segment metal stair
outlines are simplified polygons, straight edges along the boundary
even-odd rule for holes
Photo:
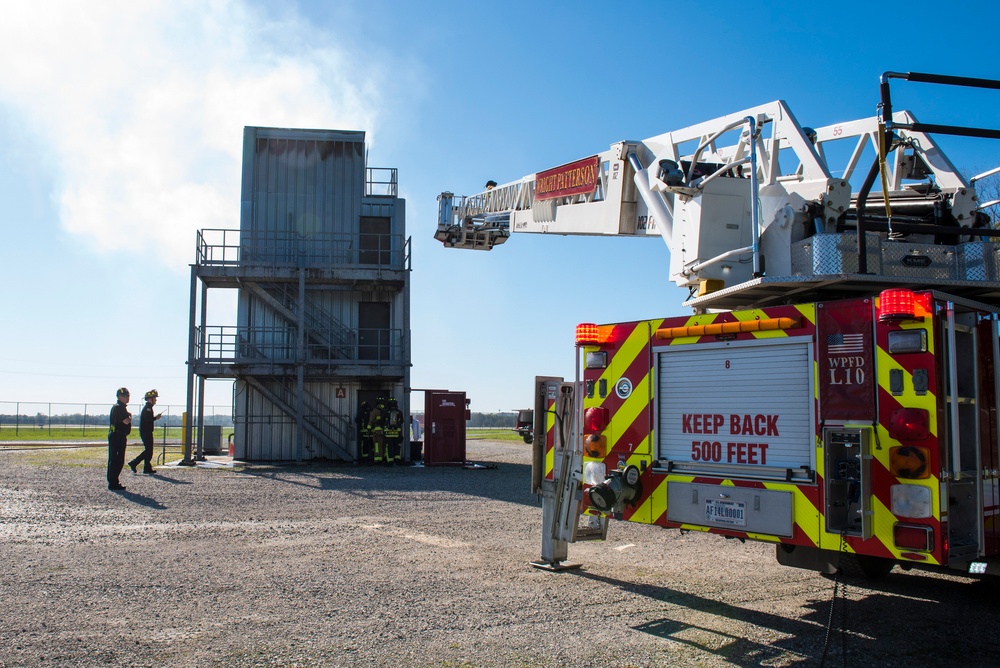
[[[328,417],[333,411],[312,394],[305,392],[302,398],[302,402],[305,416],[302,422],[303,427],[327,450],[332,457],[352,462],[354,458],[342,444],[348,442],[347,428]],[[295,392],[282,382],[266,385],[254,376],[246,376],[241,379],[258,391],[290,417],[295,418],[297,413]],[[316,452],[307,442],[304,447],[312,456],[317,456]]]
[[[307,297],[304,304],[305,308],[303,314],[307,343],[316,356],[329,359],[355,359],[357,348],[356,334],[313,300]],[[298,325],[298,298],[288,285],[245,281],[239,284],[260,299],[293,325]]]

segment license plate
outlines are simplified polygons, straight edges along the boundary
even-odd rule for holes
[[[739,526],[746,526],[746,503],[722,499],[705,499],[705,506],[706,520],[711,523],[732,525]]]

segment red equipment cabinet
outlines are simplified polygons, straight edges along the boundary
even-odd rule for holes
[[[470,418],[465,392],[426,391],[425,399],[424,465],[428,466],[445,465],[464,465],[466,458],[466,421]]]

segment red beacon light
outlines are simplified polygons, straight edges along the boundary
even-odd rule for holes
[[[600,344],[599,329],[598,325],[591,323],[581,323],[576,326],[575,335],[575,339],[576,345]]]
[[[930,435],[929,425],[930,421],[930,412],[924,409],[914,408],[897,408],[891,414],[888,426],[889,435],[896,440],[907,442],[926,440]]]
[[[576,326],[575,337],[576,346],[587,345],[614,346],[620,343],[623,338],[627,337],[629,329],[624,329],[619,325],[599,325],[591,323],[581,323]]]
[[[930,293],[915,294],[912,290],[901,288],[883,290],[879,297],[879,320],[883,322],[890,321],[913,320],[921,319],[931,311]]]
[[[607,408],[601,407],[591,407],[586,410],[584,416],[584,429],[585,433],[598,433],[604,430],[607,426],[609,422],[609,412]]]

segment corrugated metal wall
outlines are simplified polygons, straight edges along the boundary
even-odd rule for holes
[[[356,233],[365,186],[364,132],[314,130],[297,130],[247,127],[245,131],[242,197],[241,231],[254,233],[291,232],[303,235],[319,232]]]
[[[357,264],[361,216],[388,218],[393,239],[401,239],[405,232],[403,199],[365,198],[364,132],[282,129],[249,127],[245,129],[241,219],[241,264],[323,268],[341,264],[346,256],[351,264]],[[296,375],[281,378],[261,377],[237,380],[234,410],[236,458],[252,461],[290,461],[302,458],[344,458],[308,429],[300,437],[294,414],[285,409],[297,402]],[[306,382],[303,402],[306,421],[354,458],[358,454],[354,423],[360,391],[385,390],[400,397],[405,384],[375,377],[361,381],[345,379]],[[349,331],[356,342],[359,323],[359,302],[389,302],[393,331],[403,331],[409,327],[404,315],[408,291],[392,287],[358,290],[344,285],[311,283],[306,279],[307,327]],[[297,339],[293,322],[250,288],[240,288],[237,319],[246,344],[258,354],[291,363]],[[298,284],[258,282],[257,287],[266,291],[291,313],[298,313]],[[393,241],[393,264],[402,267],[402,241]],[[354,251],[345,255],[340,247],[345,244]]]
[[[243,381],[237,381],[234,417],[235,458],[250,461],[293,461],[298,458],[297,445],[298,432],[293,418],[285,414],[260,392]],[[379,395],[397,397],[402,402],[403,384],[382,384],[370,382],[338,381],[305,383],[306,393],[332,409],[328,415],[306,415],[315,424],[320,424],[339,445],[353,457],[358,457],[358,444],[354,421],[359,407],[359,390],[376,390]],[[303,459],[321,458],[340,459],[320,440],[306,430],[303,437]],[[344,397],[337,397],[338,390],[344,390]],[[276,380],[264,383],[273,386]]]

